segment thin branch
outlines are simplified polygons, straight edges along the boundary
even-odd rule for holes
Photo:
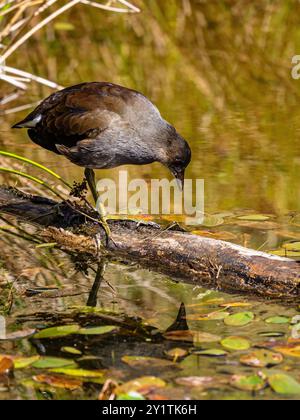
[[[12,73],[12,74],[27,78],[31,80],[49,87],[55,89],[63,89],[63,86],[57,84],[57,83],[50,81],[47,79],[37,76],[34,75],[28,72],[17,69],[12,67],[7,66],[3,65],[5,66],[0,66],[0,69],[7,73]]]
[[[10,94],[9,94],[1,99],[0,101],[0,105],[4,105],[19,98],[20,94],[19,90],[18,92],[14,92]]]
[[[37,102],[31,103],[24,105],[23,105],[6,110],[5,109],[2,113],[5,115],[11,114],[14,113],[21,112],[28,109],[32,108],[36,106],[41,102],[39,101]]]
[[[127,4],[127,8],[120,8],[102,4],[89,0],[81,0],[81,3],[85,5],[87,5],[98,8],[104,10],[112,12],[121,13],[135,13],[140,11],[140,10],[131,5],[131,7],[130,8]]]
[[[24,6],[31,7],[44,2],[43,0],[39,0],[31,2],[27,2],[29,1],[27,0],[21,3],[16,4],[5,10],[1,12],[0,13],[0,17],[4,16],[9,13],[10,13],[14,10],[20,8]]]
[[[27,85],[21,82],[14,79],[13,77],[3,74],[0,73],[0,80],[6,81],[7,82],[19,88],[20,89],[25,90],[27,89]]]
[[[139,13],[142,11],[140,9],[129,2],[125,0],[118,0],[118,2],[128,7],[128,8],[133,10],[134,12]]]
[[[25,34],[10,47],[5,51],[1,58],[2,62],[3,62],[12,54],[22,45],[33,35],[57,17],[77,4],[78,4],[82,1],[80,0],[72,0],[62,7],[51,14],[35,26]]]

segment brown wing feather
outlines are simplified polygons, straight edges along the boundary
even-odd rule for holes
[[[18,126],[29,127],[31,122],[41,116],[40,120],[35,127],[30,129],[28,133],[31,139],[36,143],[45,148],[57,153],[56,144],[62,145],[66,147],[74,147],[79,141],[89,138],[95,138],[103,131],[108,128],[111,122],[126,116],[127,106],[133,98],[142,96],[138,92],[113,84],[96,82],[94,83],[86,83],[68,88],[53,94],[41,103],[26,119],[15,125]]]

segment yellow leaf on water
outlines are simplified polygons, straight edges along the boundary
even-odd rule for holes
[[[166,382],[159,378],[152,376],[145,376],[143,377],[137,378],[128,382],[125,383],[117,387],[114,391],[115,395],[127,394],[130,392],[138,392],[142,394],[143,395],[147,394],[159,388],[163,388],[166,386]]]
[[[286,346],[280,346],[273,348],[278,352],[288,356],[299,358],[300,358],[300,345],[294,345],[296,346],[290,345]]]
[[[42,375],[37,375],[33,377],[34,381],[41,383],[47,384],[57,388],[61,388],[69,390],[75,390],[81,388],[83,384],[82,381],[71,379],[65,378],[61,376],[40,374]]]

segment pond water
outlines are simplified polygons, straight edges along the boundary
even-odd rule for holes
[[[242,8],[242,2],[168,1],[149,0],[135,2],[143,9],[141,14],[126,16],[104,13],[82,5],[75,8],[36,35],[11,57],[8,64],[56,81],[64,86],[86,81],[107,80],[137,89],[152,99],[166,119],[172,123],[191,145],[193,158],[186,174],[187,178],[203,178],[205,182],[205,223],[194,228],[198,234],[234,242],[247,247],[290,256],[300,261],[299,171],[300,167],[300,111],[299,106],[300,82],[291,77],[291,59],[300,49],[298,3],[259,1]],[[95,276],[95,266],[86,274],[76,272],[72,263],[63,253],[34,247],[6,234],[0,234],[2,296],[0,302],[9,332],[67,325],[86,327],[113,325],[119,327],[105,334],[66,333],[65,337],[22,338],[0,341],[0,353],[25,357],[40,355],[40,360],[27,361],[28,366],[16,369],[13,377],[0,376],[0,399],[16,398],[61,399],[97,398],[104,382],[109,378],[120,384],[148,374],[165,382],[148,383],[136,390],[150,398],[239,399],[298,398],[300,385],[291,380],[300,381],[299,365],[300,349],[292,324],[299,322],[298,302],[288,307],[280,303],[258,301],[193,287],[134,266],[111,264],[107,266],[94,310],[87,307],[88,295]],[[70,182],[82,180],[82,169],[32,144],[24,132],[10,130],[11,125],[26,114],[10,112],[10,108],[37,101],[51,92],[47,89],[33,84],[18,100],[2,108],[0,138],[1,149],[26,156],[56,171]],[[169,177],[167,171],[158,164],[142,167],[127,167],[130,177],[147,179]],[[164,333],[175,322],[181,303],[185,303],[186,319],[190,333],[178,333],[176,342]],[[232,335],[250,340],[249,349],[228,349],[222,340]],[[227,318],[236,313],[251,317],[246,325],[228,325]],[[257,355],[258,347],[274,353],[276,361],[266,362],[266,356]],[[97,177],[118,178],[118,169],[97,172]],[[29,185],[0,175],[4,182],[30,190]],[[244,357],[254,352],[261,366],[254,368]],[[226,351],[216,356],[198,354],[209,349]],[[283,393],[277,391],[285,380],[291,387]],[[11,87],[1,81],[3,96],[11,91]],[[172,328],[187,331],[183,314],[180,325]],[[125,394],[134,390],[130,384],[119,392]],[[174,357],[166,354],[174,348],[180,348]],[[285,246],[295,242],[292,254]],[[248,378],[241,378],[232,378],[237,374]]]

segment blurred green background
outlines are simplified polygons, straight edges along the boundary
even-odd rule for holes
[[[258,212],[281,214],[299,209],[299,185],[300,146],[298,138],[300,129],[299,110],[300,82],[291,77],[292,57],[300,52],[300,5],[298,1],[196,0],[135,0],[135,4],[141,8],[141,13],[128,15],[104,12],[85,5],[78,5],[40,31],[10,57],[7,64],[53,80],[65,86],[85,81],[112,81],[141,91],[156,103],[165,118],[174,124],[192,145],[193,161],[186,176],[206,179],[206,211],[215,212],[236,208],[250,208]],[[1,140],[5,149],[24,153],[57,170],[65,177],[80,179],[82,171],[66,161],[38,148],[30,143],[25,132],[13,132],[9,130],[10,124],[24,116],[20,113],[1,117]],[[51,92],[47,89],[35,84],[20,98],[12,106],[39,100]],[[141,168],[129,168],[133,177],[169,176],[167,172],[159,165]],[[1,81],[1,92],[12,91],[10,86]],[[117,171],[113,170],[98,176],[117,176]]]

